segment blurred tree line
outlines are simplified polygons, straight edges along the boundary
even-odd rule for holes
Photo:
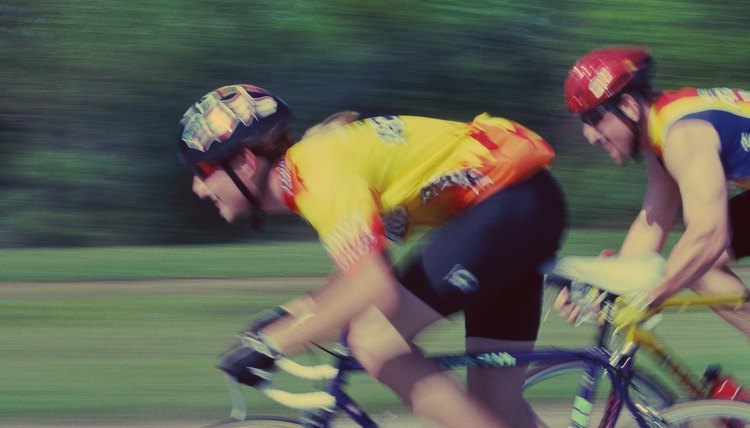
[[[554,169],[567,192],[574,227],[625,227],[638,208],[645,180],[642,163],[616,169],[601,151],[589,149],[580,133],[580,124],[566,114],[561,87],[570,65],[586,50],[610,44],[648,44],[657,58],[657,84],[668,89],[683,85],[749,87],[747,46],[750,30],[745,21],[747,3],[741,0],[710,3],[697,0],[569,0],[485,1],[345,0],[166,0],[162,1],[70,0],[48,1],[0,1],[0,80],[0,246],[77,245],[113,245],[204,242],[263,238],[244,225],[226,226],[210,207],[190,194],[190,175],[178,162],[176,154],[177,122],[188,106],[209,90],[230,83],[247,82],[269,89],[283,98],[296,110],[296,135],[334,111],[352,108],[365,114],[417,114],[466,121],[485,111],[522,122],[547,138],[560,154]],[[301,221],[287,217],[270,219],[268,228],[288,230],[287,236],[312,236]]]

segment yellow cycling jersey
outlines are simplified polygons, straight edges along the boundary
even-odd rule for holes
[[[307,220],[317,231],[322,242],[340,269],[346,270],[365,254],[385,249],[387,239],[398,240],[406,238],[412,225],[437,225],[496,191],[526,178],[551,164],[555,154],[546,141],[530,130],[512,121],[483,114],[468,123],[410,116],[385,116],[369,118],[331,129],[304,139],[290,148],[279,166],[283,192],[288,206]]]

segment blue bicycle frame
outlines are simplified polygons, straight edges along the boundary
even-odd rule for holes
[[[630,397],[628,391],[633,368],[632,358],[627,355],[613,365],[610,361],[610,355],[598,346],[579,350],[553,348],[524,352],[514,352],[492,351],[473,354],[457,354],[433,356],[429,358],[445,370],[464,368],[490,368],[509,367],[536,362],[554,362],[584,361],[586,365],[586,373],[593,380],[604,370],[613,385],[599,428],[614,428],[624,405],[628,409],[640,426],[647,426],[642,414],[637,408]],[[370,417],[343,389],[347,373],[364,370],[354,358],[337,355],[337,360],[334,366],[338,371],[336,376],[327,383],[325,391],[335,398],[336,407],[346,412],[353,421],[363,427],[379,427]],[[575,400],[571,423],[572,427],[587,426],[596,384],[594,381],[582,383],[579,393]],[[334,414],[324,409],[303,413],[303,418],[317,427],[329,427]]]

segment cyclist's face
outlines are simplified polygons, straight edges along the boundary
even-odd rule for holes
[[[219,211],[219,213],[227,222],[232,223],[245,216],[250,213],[250,208],[249,203],[229,177],[225,171],[219,169],[206,178],[194,177],[192,189],[195,194],[201,199],[211,200]]]
[[[231,223],[248,216],[251,212],[251,205],[222,167],[217,167],[208,176],[202,177],[194,176],[192,190],[199,198],[212,201],[221,215],[227,222]],[[255,176],[257,163],[248,164],[241,158],[235,158],[229,162],[237,175],[243,182],[254,196],[259,194]]]
[[[599,144],[614,161],[617,165],[626,165],[632,156],[636,142],[635,136],[631,129],[616,115],[609,110],[595,123],[583,123],[583,135],[592,146]]]

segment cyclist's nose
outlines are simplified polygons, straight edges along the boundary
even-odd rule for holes
[[[201,199],[206,198],[210,192],[208,188],[205,184],[201,179],[197,177],[193,177],[192,189],[193,193]]]
[[[601,133],[594,127],[588,124],[584,123],[583,126],[582,132],[584,136],[591,145],[595,145],[600,142],[601,138]]]

